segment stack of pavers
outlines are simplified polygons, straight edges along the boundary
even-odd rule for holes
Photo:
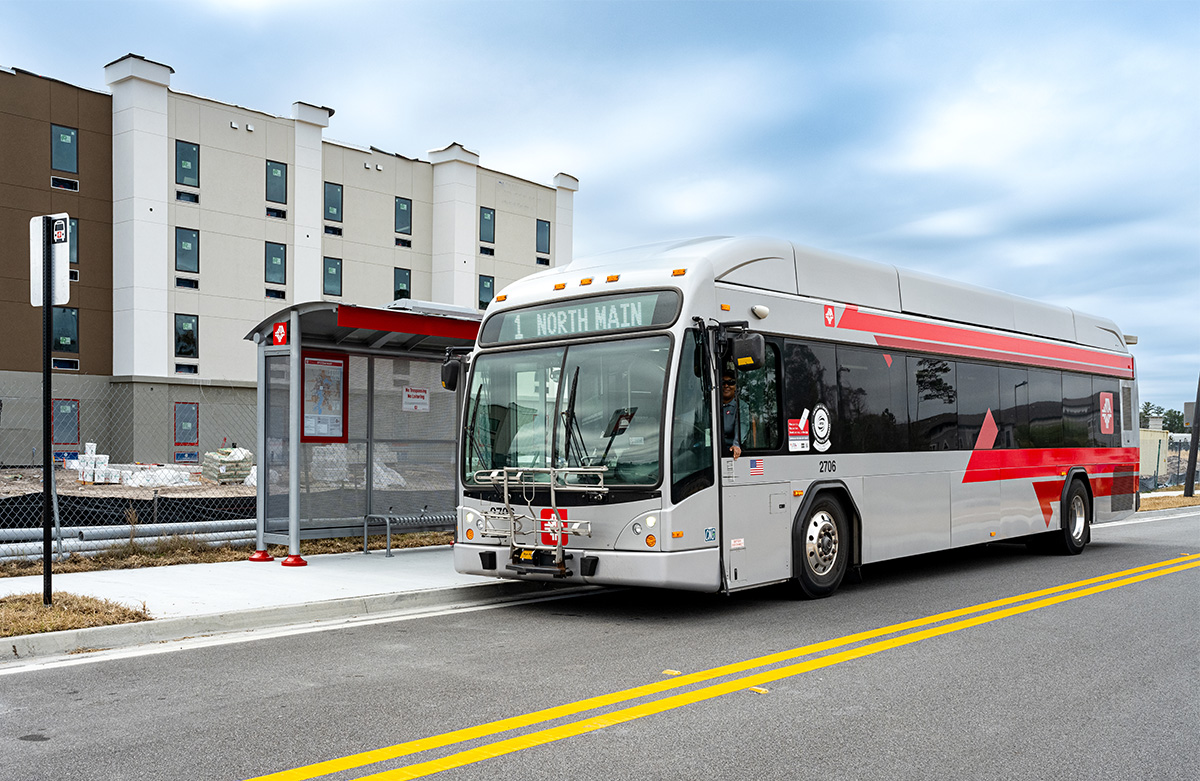
[[[202,462],[201,475],[204,479],[220,483],[240,483],[245,481],[253,467],[253,454],[248,449],[234,447],[232,448],[223,448],[205,453]]]

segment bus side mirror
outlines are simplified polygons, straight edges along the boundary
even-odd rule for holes
[[[456,391],[462,364],[460,360],[456,357],[452,358],[447,357],[441,367],[441,377],[442,387],[449,391]]]
[[[742,333],[731,338],[731,353],[733,361],[739,371],[749,371],[761,368],[765,362],[765,342],[763,336],[758,333]]]

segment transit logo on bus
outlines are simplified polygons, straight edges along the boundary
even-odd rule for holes
[[[835,311],[833,306],[829,305],[825,305],[824,310],[824,319],[826,327],[833,327],[835,324]]]
[[[1115,429],[1114,418],[1114,405],[1113,394],[1110,392],[1102,392],[1100,395],[1101,408],[1100,412],[1101,422],[1101,433],[1109,435],[1113,434]]]
[[[541,544],[544,545],[554,546],[559,544],[557,532],[552,530],[552,526],[555,524],[553,510],[549,508],[541,509],[540,517],[542,519],[541,524]],[[567,511],[564,509],[559,509],[559,517],[564,524],[564,529],[567,518]],[[562,540],[562,545],[568,545],[568,536],[565,531],[561,534]]]

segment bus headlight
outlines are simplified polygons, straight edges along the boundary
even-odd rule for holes
[[[642,527],[640,523],[634,522],[632,525],[632,530],[635,535],[641,535],[642,531]]]
[[[646,522],[647,528],[652,528],[657,524],[657,519],[655,515],[650,515],[645,518]]]

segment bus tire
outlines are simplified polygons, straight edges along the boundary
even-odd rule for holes
[[[837,590],[846,572],[852,549],[848,523],[844,509],[838,501],[830,497],[823,497],[816,501],[799,523],[794,553],[795,584],[801,597],[811,599],[827,597]]]
[[[1091,503],[1088,493],[1081,480],[1073,480],[1071,485],[1061,505],[1062,527],[1059,533],[1055,535],[1055,551],[1063,555],[1077,555],[1082,552],[1090,538],[1090,527],[1092,512]]]

